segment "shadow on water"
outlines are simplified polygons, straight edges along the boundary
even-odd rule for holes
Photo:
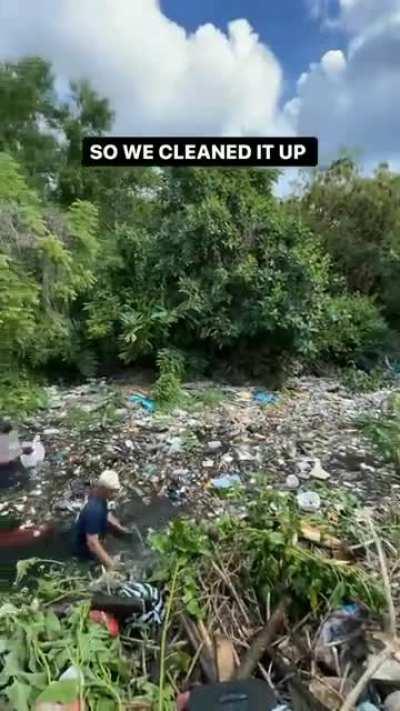
[[[160,530],[166,527],[171,521],[184,511],[173,506],[168,499],[155,497],[147,506],[137,494],[131,493],[128,501],[116,508],[116,513],[122,522],[132,529],[132,534],[125,537],[108,535],[105,544],[108,551],[113,556],[119,554],[125,562],[131,563],[132,570],[139,570],[146,567],[151,560],[152,554],[146,542],[146,537],[149,529]],[[76,566],[73,554],[74,532],[74,515],[57,526],[57,521],[55,521],[55,530],[43,538],[32,540],[29,544],[1,547],[1,534],[4,529],[4,524],[0,530],[0,588],[8,589],[15,579],[17,561],[33,558],[37,558],[55,561]]]
[[[17,461],[13,461],[6,464],[0,464],[0,491],[5,491],[9,490],[13,491],[17,491],[28,486],[30,482],[30,479],[28,474]]]

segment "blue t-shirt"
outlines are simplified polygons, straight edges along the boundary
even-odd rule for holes
[[[77,556],[85,558],[91,558],[93,557],[87,545],[86,538],[87,535],[98,535],[100,539],[105,536],[107,529],[108,506],[106,500],[98,496],[90,496],[90,497],[80,513],[76,525],[75,545]]]

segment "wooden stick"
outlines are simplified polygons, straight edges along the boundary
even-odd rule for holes
[[[384,648],[376,658],[370,662],[367,668],[345,700],[340,711],[352,711],[365,687],[376,672],[391,655],[398,651],[399,647],[399,641],[396,635],[396,617],[389,577],[386,561],[381,542],[378,536],[371,517],[367,511],[366,518],[369,525],[378,552],[381,574],[383,581],[387,603],[389,620],[387,627],[388,638]]]
[[[389,657],[391,655],[392,651],[390,647],[385,647],[378,656],[367,668],[345,700],[339,711],[353,711],[362,692],[372,677],[376,672]]]
[[[203,641],[198,639],[198,635],[196,627],[190,618],[183,614],[181,614],[180,618],[190,642],[196,654],[197,653],[199,646],[204,644]],[[199,656],[199,661],[204,674],[206,678],[210,683],[214,683],[217,679],[214,661],[203,648]]]
[[[207,650],[211,657],[213,654],[213,643],[207,630],[202,620],[199,620],[197,624],[198,631],[199,635],[204,642],[205,646]]]
[[[394,639],[396,636],[396,615],[390,583],[386,560],[382,545],[375,528],[371,516],[367,513],[367,519],[377,550],[379,558],[381,573],[384,585],[386,599],[387,603],[389,619],[388,629],[387,630],[389,635]]]
[[[225,583],[229,589],[237,603],[247,624],[250,624],[250,620],[248,615],[241,600],[240,599],[238,594],[236,590],[231,581],[224,571],[218,567],[214,561],[212,561],[211,564],[214,569],[222,579]]]
[[[287,607],[289,602],[288,598],[284,598],[275,610],[267,623],[256,637],[251,646],[246,653],[236,675],[236,679],[245,679],[251,676],[267,649],[273,641],[279,629],[283,624]]]

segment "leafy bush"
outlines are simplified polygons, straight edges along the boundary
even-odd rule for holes
[[[350,292],[376,298],[389,322],[399,329],[399,312],[398,308],[400,265],[400,185],[398,177],[384,165],[379,166],[373,176],[365,177],[352,159],[344,156],[332,164],[328,170],[316,171],[312,179],[306,186],[300,199],[295,202],[297,215],[299,211],[306,223],[322,241],[332,259],[336,272],[344,276],[346,286]]]
[[[207,597],[203,606],[204,590],[212,573],[213,562],[217,563],[227,576],[233,570],[240,597],[244,600],[251,600],[261,603],[271,596],[272,604],[278,604],[285,592],[290,591],[293,607],[299,615],[318,610],[319,616],[347,598],[361,599],[377,610],[384,604],[382,591],[373,578],[366,575],[362,569],[325,556],[313,549],[297,544],[301,521],[291,496],[263,491],[240,500],[242,509],[246,501],[247,517],[240,519],[234,515],[226,516],[213,524],[180,519],[173,522],[166,533],[152,535],[152,545],[161,556],[157,579],[171,581],[173,571],[178,567],[180,574],[179,582],[181,593],[178,603],[192,615],[202,618],[207,617]]]
[[[380,414],[375,416],[369,416],[361,419],[359,423],[362,430],[385,460],[396,465],[396,469],[400,470],[400,394],[395,394],[390,401],[388,411],[385,415]]]
[[[182,390],[181,385],[184,372],[184,359],[181,353],[175,350],[169,349],[162,349],[157,356],[157,363],[160,373],[155,385],[154,391],[154,395],[157,401],[162,405],[175,405],[182,397]]]
[[[46,363],[52,358],[70,360],[76,357],[79,363],[79,353],[73,341],[79,340],[79,333],[73,319],[73,311],[78,301],[93,285],[95,280],[94,267],[98,251],[98,244],[95,236],[97,225],[97,212],[93,205],[80,201],[75,202],[66,213],[45,209],[35,192],[28,187],[21,171],[15,162],[8,154],[0,153],[0,365],[4,371],[26,364],[34,367]]]
[[[0,377],[0,412],[17,421],[41,408],[45,408],[48,400],[45,391],[41,385],[30,377],[22,372],[12,373],[3,373]]]
[[[279,202],[272,193],[277,171],[184,169],[131,171],[85,170],[80,165],[81,138],[111,130],[113,110],[85,81],[72,82],[69,105],[59,102],[50,65],[38,57],[0,64],[0,141],[4,152],[0,156],[0,367],[43,368],[56,362],[77,368],[87,378],[102,364],[133,363],[143,357],[154,361],[158,352],[167,347],[188,353],[194,369],[208,373],[221,355],[226,360],[241,354],[254,374],[274,370],[273,364],[295,357],[303,360],[332,359],[344,366],[388,345],[384,316],[398,329],[400,189],[398,177],[382,165],[372,178],[364,178],[349,158],[339,160],[327,171],[317,171],[299,199]],[[175,374],[170,373],[157,385],[161,398],[171,397],[178,386]]]
[[[380,368],[375,368],[369,373],[368,373],[353,366],[346,368],[342,371],[342,382],[349,390],[355,393],[363,393],[375,391],[387,385],[387,375],[385,371]]]
[[[327,297],[324,313],[316,339],[320,353],[326,357],[337,361],[343,364],[354,362],[363,354],[383,352],[388,341],[390,333],[388,327],[378,309],[368,297],[357,295],[342,295],[344,296]]]

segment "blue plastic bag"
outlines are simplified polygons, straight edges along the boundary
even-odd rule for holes
[[[277,403],[279,399],[279,397],[271,393],[264,391],[256,391],[253,396],[253,400],[262,405],[269,405]]]
[[[129,402],[140,404],[147,412],[153,413],[156,408],[156,402],[152,399],[139,394],[135,394],[128,397]]]

